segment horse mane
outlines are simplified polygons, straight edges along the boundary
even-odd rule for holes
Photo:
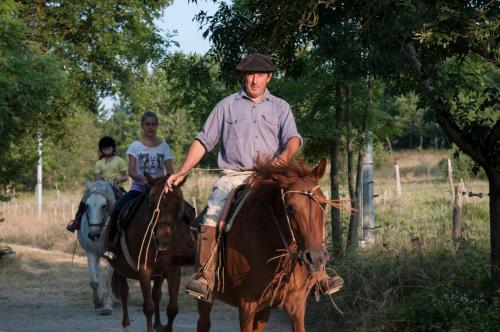
[[[95,192],[97,192],[105,197],[108,202],[112,202],[115,200],[114,197],[114,193],[111,184],[107,181],[103,179],[100,179],[92,183],[90,187],[86,189],[84,196],[85,197],[87,197],[90,193]]]
[[[256,160],[254,169],[257,182],[268,180],[279,180],[280,185],[283,187],[287,187],[304,177],[311,176],[313,169],[307,166],[303,160],[297,161],[290,161],[289,163],[281,162],[276,162],[272,159],[259,159]]]

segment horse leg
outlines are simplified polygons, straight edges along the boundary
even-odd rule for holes
[[[147,323],[147,332],[153,332],[152,318],[154,311],[154,302],[152,297],[151,280],[151,276],[147,274],[142,274],[139,278],[139,280],[142,292],[144,302],[143,303],[143,313],[145,314]]]
[[[159,277],[154,279],[152,294],[153,299],[154,303],[154,323],[153,327],[156,329],[161,327],[161,325],[160,308],[159,308],[162,295],[162,286],[164,278],[163,277]]]
[[[198,309],[199,317],[197,324],[197,332],[209,332],[211,324],[210,319],[210,314],[212,307],[212,303],[200,300],[197,300],[197,305]]]
[[[129,326],[130,322],[128,314],[128,302],[129,288],[128,283],[126,277],[123,276],[115,271],[113,274],[114,278],[113,282],[117,281],[116,282],[119,292],[120,297],[122,304],[122,327],[125,328]]]
[[[98,263],[100,259],[93,254],[94,253],[87,252],[87,256],[88,268],[90,280],[90,286],[93,291],[93,301],[96,310],[101,309],[103,300],[102,291],[100,286],[99,273],[99,267]]]
[[[246,302],[243,300],[241,300],[239,306],[239,311],[240,331],[243,332],[251,332],[255,329],[253,327],[254,325],[254,319],[256,315],[257,304],[254,302]]]
[[[288,315],[292,326],[292,331],[295,332],[305,332],[305,328],[304,324],[306,307],[306,302],[302,300],[302,303],[293,303],[289,305],[285,304],[285,308],[284,308]]]
[[[265,327],[271,313],[271,308],[267,308],[258,312],[255,316],[253,322],[253,331],[256,332],[263,332],[265,329]]]
[[[112,307],[112,298],[111,283],[112,279],[113,269],[108,263],[105,269],[105,281],[104,279],[105,287],[104,298],[103,302],[104,306],[101,312],[101,315],[111,315],[113,310]]]
[[[167,278],[168,284],[169,298],[169,302],[167,306],[167,314],[168,320],[166,328],[167,332],[173,332],[173,323],[175,318],[178,313],[178,296],[180,284],[181,276],[181,266],[176,266],[171,268],[168,274]]]

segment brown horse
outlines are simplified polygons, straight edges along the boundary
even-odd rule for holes
[[[251,183],[252,191],[246,199],[221,247],[225,257],[214,292],[214,297],[239,308],[240,331],[263,331],[272,307],[278,307],[286,311],[290,319],[293,331],[305,331],[304,322],[308,295],[312,287],[317,283],[319,272],[325,267],[328,257],[324,244],[324,213],[325,204],[330,204],[338,207],[335,201],[326,199],[318,185],[319,179],[324,175],[326,164],[324,159],[313,170],[298,164],[276,166],[270,162],[258,163],[255,170],[257,175]],[[199,318],[198,323],[198,331],[209,331],[211,303],[198,301]]]
[[[155,180],[148,178],[151,188],[132,220],[126,225],[120,242],[123,254],[119,256],[116,261],[111,263],[114,269],[112,284],[113,292],[117,297],[121,298],[123,309],[122,327],[130,325],[127,306],[128,290],[127,278],[139,280],[144,300],[143,309],[147,322],[147,331],[152,332],[153,328],[166,331],[172,331],[173,322],[178,312],[178,306],[177,301],[181,275],[181,265],[194,264],[194,244],[190,244],[189,221],[183,220],[184,199],[180,188],[176,188],[173,192],[164,192],[166,177]],[[159,305],[162,294],[162,284],[165,278],[168,282],[169,300],[166,311],[168,319],[166,327],[161,326]],[[155,318],[153,326],[152,319],[153,312]],[[153,287],[151,290],[151,281],[153,281]]]

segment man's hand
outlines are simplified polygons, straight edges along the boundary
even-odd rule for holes
[[[287,161],[286,161],[282,158],[279,155],[277,158],[273,159],[272,164],[273,167],[284,167],[288,165]]]
[[[186,173],[184,172],[177,172],[179,173],[175,173],[169,176],[165,185],[165,188],[167,192],[171,192],[175,186],[177,186],[181,183],[182,183],[186,176]]]

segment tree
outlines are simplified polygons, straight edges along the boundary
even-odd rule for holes
[[[99,97],[118,93],[132,81],[137,70],[145,64],[157,63],[164,55],[168,46],[172,43],[171,36],[167,31],[163,37],[153,21],[160,17],[164,8],[170,4],[171,0],[152,1],[126,0],[119,1],[103,0],[65,1],[38,1],[16,0],[19,8],[19,17],[31,31],[30,40],[37,45],[40,53],[56,55],[64,61],[63,65],[69,75],[73,102],[87,110],[97,113]]]
[[[70,111],[66,108],[57,106],[65,103],[64,95],[67,77],[61,68],[60,60],[54,55],[39,53],[37,45],[30,41],[30,30],[26,28],[23,22],[16,18],[18,7],[14,1],[5,1],[0,4],[0,138],[0,187],[16,182],[24,175],[21,171],[26,169],[34,157],[35,137],[36,132],[43,132],[46,137],[59,134],[54,128]]]
[[[348,54],[329,59],[351,69],[362,69],[351,73],[368,73],[389,83],[395,91],[418,91],[421,108],[429,108],[435,120],[451,141],[485,170],[490,184],[490,211],[492,291],[495,296],[500,296],[500,114],[498,107],[499,57],[499,7],[492,1],[396,1],[376,2],[364,0],[344,2],[324,0],[307,1],[299,0],[289,1],[281,0],[275,1],[244,0],[235,2],[234,11],[221,4],[218,13],[209,20],[212,42],[224,35],[223,22],[243,22],[247,34],[220,41],[227,49],[238,50],[237,45],[262,45],[264,50],[270,50],[292,75],[299,67],[301,51],[340,55],[358,49],[351,54],[362,61],[341,62],[349,58]],[[222,48],[227,59],[232,59],[232,53]],[[342,45],[342,40],[351,42]]]
[[[225,88],[218,78],[218,73],[213,63],[207,58],[179,53],[166,55],[160,63],[149,70],[143,67],[137,75],[137,79],[125,89],[119,105],[114,108],[112,118],[103,122],[104,132],[110,134],[126,147],[129,143],[140,135],[139,124],[140,115],[145,111],[156,111],[160,119],[159,136],[167,141],[172,148],[176,160],[181,161],[196,133],[209,113],[226,92]]]

